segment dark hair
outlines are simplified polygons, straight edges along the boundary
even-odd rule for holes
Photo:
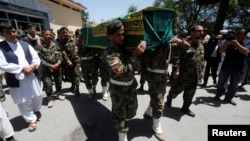
[[[241,27],[237,30],[239,31],[241,30],[245,30],[245,31],[244,35],[248,35],[246,34],[250,31],[245,27]]]
[[[61,26],[60,31],[65,30],[69,31],[67,27],[62,27]]]
[[[57,34],[59,34],[61,30],[59,28],[57,31]]]
[[[110,22],[107,27],[107,35],[112,35],[113,34],[124,25],[123,24],[121,21],[122,20],[114,20]]]
[[[0,26],[0,32],[2,33],[4,29],[9,29],[16,28],[10,23],[1,23]]]
[[[197,26],[201,26],[204,27],[202,25],[196,24],[192,26],[191,26],[189,30],[190,31],[195,31],[195,29]]]
[[[52,34],[52,30],[47,28],[45,28],[44,30],[43,28],[42,35],[47,31],[50,31]]]
[[[28,24],[27,27],[27,29],[32,27],[36,27],[32,24]]]
[[[80,33],[80,29],[76,29],[75,32],[75,36],[78,36]]]

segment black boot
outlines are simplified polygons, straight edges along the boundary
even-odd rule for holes
[[[96,96],[96,86],[94,86],[92,87],[93,91],[93,98],[92,98],[93,100]]]
[[[74,91],[75,87],[75,85],[73,83],[70,88],[70,91]]]
[[[140,91],[144,91],[144,84],[141,83],[140,87]]]
[[[173,106],[172,105],[172,96],[170,94],[167,96],[167,100],[166,105],[169,107]]]
[[[192,117],[195,117],[195,115],[189,108],[190,105],[188,106],[184,104],[182,108],[181,107],[181,112],[183,112],[183,113],[188,115]]]
[[[76,85],[75,90],[75,96],[80,96],[79,87],[79,85]]]

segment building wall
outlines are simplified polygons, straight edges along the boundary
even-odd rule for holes
[[[81,28],[82,26],[81,13],[75,10],[73,10],[71,9],[58,4],[56,4],[50,1],[46,0],[39,0],[47,4],[51,7],[52,17],[52,19],[53,27],[55,34],[57,30],[63,26],[67,27],[70,31],[74,31],[78,28]]]
[[[46,4],[41,2],[38,0],[1,0],[1,1],[15,5],[16,5],[32,9],[47,13],[48,14],[48,18],[43,20],[45,21],[44,22],[45,28],[50,28],[54,25],[49,24],[52,23],[52,13],[49,5]]]
[[[60,4],[55,3],[48,0],[0,0],[1,1],[12,4],[28,8],[44,12],[48,14],[48,18],[44,19],[44,27],[47,28],[52,28],[55,33],[56,33],[57,30],[63,26],[67,27],[70,31],[74,31],[78,28],[82,28],[81,12],[72,9],[64,6]],[[81,8],[84,9],[85,7]]]

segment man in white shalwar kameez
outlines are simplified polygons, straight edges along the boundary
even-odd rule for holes
[[[18,141],[16,140],[15,140],[14,135],[15,133],[11,123],[10,122],[6,114],[6,112],[2,104],[2,102],[0,102],[0,137],[6,141]]]
[[[31,132],[36,130],[36,125],[37,121],[41,116],[40,110],[41,108],[43,95],[42,88],[42,84],[39,76],[35,73],[40,64],[40,59],[38,55],[31,45],[17,40],[17,36],[16,31],[12,25],[6,24],[2,24],[0,27],[0,31],[3,37],[5,37],[5,41],[0,42],[0,67],[6,74],[6,81],[9,88],[10,94],[14,102],[18,107],[21,114],[25,120],[29,125],[28,129]],[[16,81],[18,82],[18,86],[10,86],[14,80],[9,80],[9,85],[8,82],[8,76],[7,78],[8,73],[15,76]],[[18,63],[14,63],[7,60],[15,59],[16,57]],[[11,56],[5,57],[9,54],[8,51],[13,52]],[[28,62],[27,57],[29,55],[30,60]],[[27,45],[26,49],[25,51],[25,45]]]

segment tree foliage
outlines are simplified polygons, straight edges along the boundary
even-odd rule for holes
[[[158,7],[169,8],[174,10],[177,11],[178,19],[178,25],[177,25],[179,30],[182,31],[186,29],[188,29],[193,25],[207,20],[210,19],[209,16],[214,11],[208,9],[202,5],[197,4],[196,1],[197,0],[188,0],[190,1],[184,0],[155,0],[154,5],[154,6]],[[203,15],[200,14],[202,13]]]
[[[236,28],[234,27],[244,26],[249,28],[250,22],[250,4],[248,1],[244,0],[155,0],[153,6],[173,9],[173,10],[177,11],[178,17],[178,29],[181,31],[185,29],[189,29],[193,24],[201,24],[209,29],[210,33],[212,33],[217,34],[219,30],[227,28]]]
[[[89,13],[84,10],[82,12],[81,10],[81,15],[83,26],[86,26],[86,23],[89,22]]]
[[[128,12],[128,13],[137,11],[138,9],[136,5],[132,4],[133,5],[130,5],[127,12]]]
[[[230,3],[226,19],[226,23],[228,24],[230,28],[237,26],[240,26],[250,28],[250,3],[248,1],[244,0],[238,0],[238,2],[233,5],[231,4]]]

